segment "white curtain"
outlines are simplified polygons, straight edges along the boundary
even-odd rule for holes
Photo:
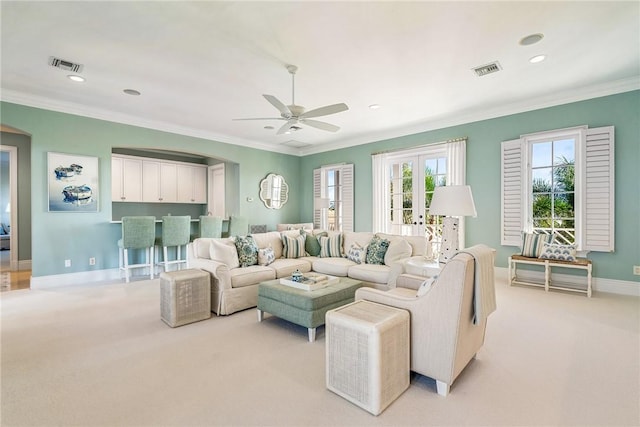
[[[446,143],[447,151],[447,185],[466,185],[466,139],[455,141]],[[459,248],[465,248],[465,221],[464,217],[459,217]]]
[[[372,218],[373,232],[386,232],[386,225],[390,222],[388,205],[389,207],[388,175],[385,170],[386,162],[386,154],[382,153],[372,155],[372,184],[373,189],[372,206],[373,213]]]

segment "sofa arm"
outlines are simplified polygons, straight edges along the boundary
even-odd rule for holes
[[[197,258],[193,259],[190,259],[189,268],[194,268],[203,270],[209,272],[212,276],[212,289],[219,291],[226,289],[231,289],[231,281],[229,269],[226,264],[213,260],[201,258]]]
[[[392,263],[389,266],[390,269],[388,282],[387,284],[390,289],[395,288],[398,277],[405,272],[404,259],[402,259]]]

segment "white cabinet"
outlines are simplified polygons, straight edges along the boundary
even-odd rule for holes
[[[203,165],[156,159],[121,155],[112,155],[112,201],[118,201],[154,203],[186,203],[207,204],[207,167]]]
[[[206,191],[207,185],[206,181],[207,177],[207,170],[205,166],[185,165],[181,164],[177,166],[177,184],[178,192],[177,197],[179,203],[206,203]]]
[[[178,197],[177,172],[177,167],[176,163],[160,162],[160,189],[161,201],[165,203],[174,203],[179,202]]]
[[[140,202],[143,200],[142,193],[142,160],[134,157],[118,156],[112,156],[112,201],[119,202]]]

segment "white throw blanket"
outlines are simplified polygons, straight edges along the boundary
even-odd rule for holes
[[[473,323],[478,324],[487,318],[496,308],[494,269],[494,250],[486,245],[480,244],[465,249],[461,252],[466,253],[474,257],[475,261],[474,294],[474,314]]]

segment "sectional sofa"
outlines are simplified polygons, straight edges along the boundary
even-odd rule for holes
[[[406,262],[412,257],[423,257],[426,253],[427,248],[425,238],[365,232],[338,232],[318,230],[294,230],[251,234],[259,252],[259,263],[248,265],[246,259],[239,261],[235,238],[198,238],[188,245],[187,258],[189,268],[197,268],[211,273],[212,311],[220,315],[228,315],[257,305],[258,286],[260,282],[290,276],[296,269],[303,273],[311,271],[341,277],[348,277],[361,281],[364,286],[387,290],[395,287],[397,277],[404,272]],[[382,246],[386,240],[387,246],[382,258],[370,260],[377,263],[368,263],[366,255],[370,245]],[[313,248],[314,238],[316,244],[323,244],[320,254]]]

